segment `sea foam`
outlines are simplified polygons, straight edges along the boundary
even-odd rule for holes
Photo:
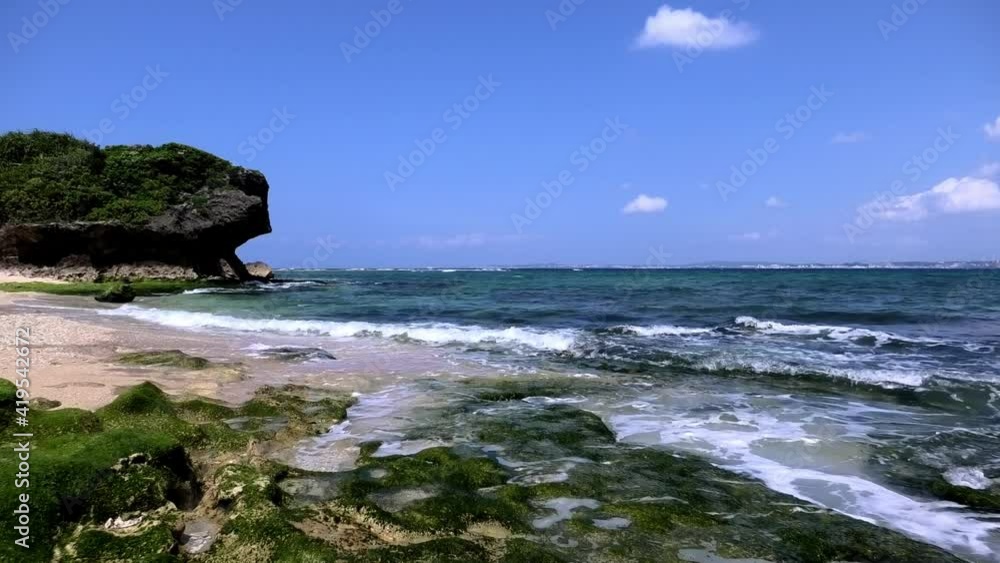
[[[116,309],[100,311],[100,314],[125,316],[166,326],[185,329],[222,329],[238,331],[320,335],[338,338],[373,336],[404,338],[435,344],[459,343],[463,344],[498,343],[528,347],[539,350],[566,351],[576,342],[577,332],[569,329],[542,330],[516,327],[500,328],[489,328],[473,325],[458,325],[447,323],[375,323],[356,321],[332,321],[277,319],[250,319],[210,313],[159,309],[125,305]]]

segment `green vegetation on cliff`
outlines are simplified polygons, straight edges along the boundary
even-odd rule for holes
[[[140,224],[165,211],[169,205],[188,203],[197,208],[207,202],[205,193],[242,182],[243,175],[260,173],[245,170],[209,153],[186,145],[171,143],[157,147],[142,145],[100,147],[67,134],[37,131],[11,132],[0,136],[0,224],[66,221],[117,221],[130,224]]]

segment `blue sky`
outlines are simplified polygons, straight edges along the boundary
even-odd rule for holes
[[[539,263],[588,264],[672,264],[713,260],[786,261],[993,259],[1000,239],[1000,40],[1000,4],[991,1],[887,0],[816,2],[721,0],[665,4],[655,1],[550,0],[489,2],[184,0],[149,2],[63,0],[33,1],[14,0],[0,7],[5,43],[0,50],[4,82],[0,130],[40,128],[73,132],[107,144],[183,142],[264,172],[270,183],[273,233],[242,246],[240,256],[283,266],[456,266]]]

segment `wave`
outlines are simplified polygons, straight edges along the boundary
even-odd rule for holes
[[[829,366],[818,366],[809,370],[777,361],[760,359],[746,359],[736,358],[730,359],[714,358],[695,363],[694,368],[723,375],[738,372],[744,372],[759,375],[816,377],[843,379],[854,383],[869,384],[887,388],[908,387],[919,387],[924,385],[934,377],[933,373],[909,369],[897,368],[874,369],[857,367],[853,368],[841,368]]]
[[[303,281],[273,282],[269,283],[251,282],[238,286],[230,287],[213,287],[197,288],[185,291],[181,294],[187,295],[206,294],[230,294],[279,291],[314,286],[326,285],[322,282],[305,280]]]
[[[674,374],[679,370],[723,377],[769,377],[799,383],[839,381],[853,385],[857,384],[872,385],[886,389],[919,388],[938,378],[940,374],[931,369],[924,370],[910,369],[900,366],[887,366],[879,368],[857,367],[841,367],[819,363],[809,366],[758,356],[727,353],[705,357],[660,349],[646,349],[622,346],[597,347],[579,346],[559,356],[576,365],[615,373]]]
[[[661,336],[665,335],[674,336],[687,336],[709,334],[715,331],[713,328],[702,328],[667,325],[638,326],[634,325],[620,325],[603,330],[606,332],[612,334],[632,335],[649,337],[650,336]]]
[[[527,347],[539,350],[564,351],[572,347],[576,341],[578,332],[570,329],[541,330],[515,327],[503,329],[445,323],[375,323],[356,321],[335,321],[272,319],[250,319],[210,313],[158,309],[125,305],[117,309],[101,311],[99,314],[125,316],[166,326],[185,329],[203,329],[214,328],[240,331],[319,335],[342,338],[350,337],[379,336],[391,338],[402,338],[434,344],[458,343],[463,344],[498,343]]]
[[[892,333],[882,331],[860,328],[832,325],[800,324],[787,324],[776,321],[761,320],[751,316],[738,316],[732,323],[734,328],[770,335],[778,335],[812,337],[816,337],[840,341],[853,341],[859,344],[869,344],[877,346],[888,344],[926,344],[937,345],[946,343],[931,338],[907,337]]]

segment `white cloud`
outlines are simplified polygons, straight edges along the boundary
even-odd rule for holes
[[[662,5],[655,14],[647,18],[643,31],[637,40],[637,45],[642,48],[665,46],[702,48],[719,50],[744,46],[756,40],[760,33],[746,22],[736,22],[730,17],[711,18],[690,8],[674,9],[667,5]]]
[[[830,142],[833,144],[846,144],[859,143],[864,141],[868,138],[866,133],[862,131],[856,131],[852,132],[839,132],[835,135],[833,137]]]
[[[996,176],[1000,173],[1000,162],[990,162],[981,166],[979,170],[979,175],[984,177],[989,178]]]
[[[985,178],[964,177],[947,179],[928,190],[911,195],[899,196],[880,209],[873,209],[874,213],[884,219],[898,221],[918,221],[937,214],[955,214],[995,210],[1000,210],[1000,186],[995,182]]]
[[[999,115],[993,123],[988,123],[984,125],[984,130],[988,138],[993,139],[1000,139],[1000,117]]]
[[[764,203],[766,207],[771,208],[784,208],[788,206],[787,202],[776,196],[770,196]]]
[[[666,209],[668,202],[665,198],[641,194],[626,204],[622,211],[624,214],[647,213],[657,213],[662,212]]]
[[[492,244],[517,242],[525,238],[518,235],[491,235],[480,233],[468,233],[445,236],[438,236],[426,235],[404,239],[401,243],[405,246],[415,246],[427,249],[445,249],[479,247]]]

